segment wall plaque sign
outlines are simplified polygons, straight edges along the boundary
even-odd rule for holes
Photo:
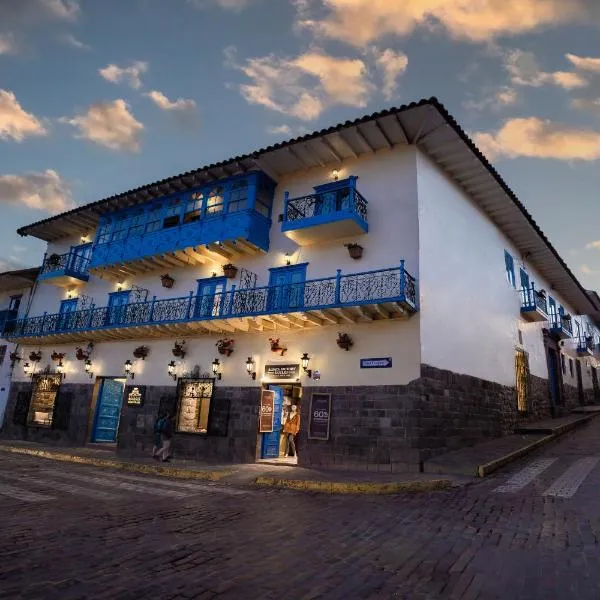
[[[312,439],[329,440],[331,409],[331,394],[327,393],[319,393],[313,392],[311,396],[309,419],[309,425],[308,438]]]
[[[261,395],[259,423],[259,432],[264,433],[273,431],[274,417],[274,399],[275,393],[271,390],[262,390]]]
[[[129,389],[127,396],[127,404],[130,406],[142,406],[143,402],[143,396],[142,392],[139,387],[136,386]]]
[[[293,364],[265,364],[264,374],[265,378],[276,380],[294,380],[298,378],[300,373],[300,366],[297,362]]]
[[[364,358],[360,359],[360,368],[392,368],[392,357],[385,357],[383,358]]]

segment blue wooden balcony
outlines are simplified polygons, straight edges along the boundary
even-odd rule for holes
[[[305,328],[351,322],[407,318],[418,310],[418,292],[415,278],[406,271],[402,262],[400,266],[381,270],[350,274],[338,272],[335,276],[279,286],[268,286],[245,289],[232,289],[224,292],[199,296],[192,293],[183,297],[136,302],[114,307],[103,306],[62,314],[50,314],[7,322],[4,329],[9,339],[42,344],[56,342],[147,338],[270,330]]]
[[[89,271],[91,244],[86,244],[72,248],[70,252],[63,254],[51,254],[45,257],[38,279],[40,281],[44,281],[60,287],[70,287],[83,284],[89,280]]]
[[[550,332],[561,339],[573,338],[572,321],[570,315],[565,315],[557,313],[550,316]]]
[[[290,199],[286,191],[282,227],[282,231],[286,236],[302,246],[308,245],[328,240],[342,239],[368,233],[367,212],[367,201],[356,189],[356,177],[351,177],[345,180],[315,187],[315,193]]]
[[[521,314],[524,319],[528,321],[548,321],[548,311],[546,295],[536,290],[533,282],[529,287],[525,287],[520,289],[521,301]]]
[[[578,356],[582,357],[589,356],[594,356],[595,346],[592,336],[583,336],[577,338],[577,346],[576,348]]]
[[[154,270],[190,265],[202,264],[207,261],[228,262],[240,256],[267,252],[269,248],[270,217],[275,184],[263,173],[256,172],[216,181],[206,185],[106,215],[99,224],[90,265],[91,272],[102,277],[122,279],[124,275],[139,274]]]

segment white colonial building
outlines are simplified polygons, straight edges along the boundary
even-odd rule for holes
[[[302,414],[297,442],[299,464],[347,468],[418,469],[424,460],[442,452],[512,431],[520,423],[563,413],[574,406],[599,399],[596,370],[600,299],[583,288],[516,197],[438,100],[432,99],[375,114],[113,196],[19,229],[19,233],[43,239],[49,244],[27,313],[6,322],[3,334],[18,345],[23,359],[14,371],[5,436],[73,444],[106,443],[124,451],[150,450],[156,414],[167,409],[175,416],[174,454],[229,461],[284,460],[287,436],[281,430],[295,408]]]

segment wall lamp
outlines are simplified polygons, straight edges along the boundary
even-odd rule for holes
[[[132,370],[132,366],[133,366],[130,360],[128,359],[124,362],[125,375],[131,377],[129,378],[134,379],[135,375],[135,374]]]
[[[60,360],[57,365],[56,369],[57,373],[62,377],[60,378],[66,378],[65,369],[62,360]]]
[[[311,359],[310,360],[309,354],[305,352],[300,359],[301,361],[302,368],[309,378],[312,376],[312,370],[308,369],[308,366]]]
[[[212,370],[213,374],[218,380],[222,380],[222,375],[220,371],[220,362],[218,358],[215,358],[213,362],[212,363]]]
[[[29,376],[33,374],[33,370],[31,365],[29,362],[25,362],[23,366],[23,371],[26,376]]]
[[[93,377],[92,367],[92,363],[90,359],[86,359],[85,364],[85,372],[89,375],[90,379]]]
[[[176,364],[172,359],[168,364],[168,374],[175,382],[177,379],[176,368]]]
[[[338,181],[339,175],[339,171],[338,169],[334,169],[331,171],[331,175],[334,180],[334,181]]]
[[[248,357],[247,361],[246,362],[246,369],[251,379],[255,380],[256,378],[255,364],[253,359],[251,358],[253,357]]]

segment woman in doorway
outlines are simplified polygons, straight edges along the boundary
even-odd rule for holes
[[[300,417],[297,405],[291,405],[288,421],[285,422],[283,430],[287,440],[286,456],[296,457],[295,437],[299,431],[300,423]]]

